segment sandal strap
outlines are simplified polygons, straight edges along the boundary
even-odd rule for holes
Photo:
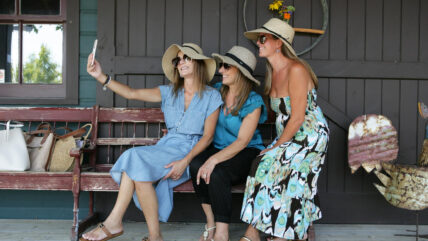
[[[210,231],[216,228],[216,226],[214,226],[210,227],[209,229],[205,223],[204,229],[205,227],[205,231],[203,233],[204,240],[207,240],[209,234],[209,230]]]
[[[252,240],[245,236],[243,236],[242,239],[245,239],[247,241],[252,241]]]
[[[215,229],[216,227],[217,226],[213,226],[209,228],[208,229],[206,223],[205,225],[205,231],[209,231]]]
[[[105,233],[107,237],[111,237],[112,236],[111,232],[107,229],[103,223],[99,223],[98,225],[98,229],[99,228]]]

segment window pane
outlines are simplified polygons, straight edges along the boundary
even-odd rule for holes
[[[19,54],[18,33],[19,28],[18,24],[0,24],[0,83],[18,83],[18,72],[19,74],[18,65],[19,61],[18,54]]]
[[[60,0],[21,0],[21,14],[43,15],[59,15],[60,13]]]
[[[62,71],[63,49],[63,24],[24,24],[23,41],[23,83],[28,84],[62,84]]]
[[[15,0],[0,0],[0,14],[14,14],[15,12]]]

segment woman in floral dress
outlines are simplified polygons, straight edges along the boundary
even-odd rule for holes
[[[308,64],[297,57],[291,45],[294,35],[294,29],[286,23],[278,19],[270,19],[262,28],[244,33],[246,37],[256,41],[259,48],[259,56],[267,58],[267,66],[265,82],[265,94],[269,95],[271,108],[276,114],[276,126],[277,138],[261,154],[253,163],[246,185],[241,215],[241,219],[250,225],[240,241],[260,241],[259,231],[270,235],[269,240],[284,240],[307,239],[307,231],[312,222],[321,218],[321,211],[315,200],[317,192],[317,181],[326,155],[329,132],[328,126],[319,106],[316,104],[318,80],[314,73]]]

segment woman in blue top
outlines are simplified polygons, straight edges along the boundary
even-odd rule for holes
[[[194,188],[201,201],[207,220],[205,231],[199,240],[229,240],[228,225],[232,208],[231,186],[237,184],[244,183],[250,169],[251,162],[264,148],[260,132],[256,129],[258,124],[264,122],[267,117],[266,110],[261,96],[252,91],[254,85],[261,84],[252,75],[256,65],[256,58],[248,49],[238,46],[234,46],[225,55],[213,54],[213,56],[219,64],[219,71],[223,76],[222,83],[216,83],[215,88],[219,89],[224,103],[221,109],[215,132],[213,143],[190,163],[190,170]]]
[[[164,115],[168,133],[153,146],[144,146],[132,148],[123,153],[110,171],[112,177],[120,186],[117,200],[113,209],[105,221],[93,230],[83,235],[80,240],[107,240],[123,234],[122,218],[132,198],[137,206],[143,211],[150,235],[142,240],[159,241],[163,240],[159,226],[159,220],[166,222],[172,209],[172,189],[190,178],[188,167],[191,160],[211,143],[219,113],[219,106],[223,103],[219,92],[206,84],[212,79],[215,72],[215,61],[211,58],[204,56],[200,47],[194,44],[188,43],[181,46],[173,44],[166,51],[162,59],[162,67],[167,78],[171,80],[172,84],[149,89],[134,89],[113,80],[102,72],[101,67],[97,61],[91,66],[92,54],[88,58],[87,72],[102,84],[125,98],[153,102],[161,102],[161,107]],[[157,182],[156,188],[152,185]]]

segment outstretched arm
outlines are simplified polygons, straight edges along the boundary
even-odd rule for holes
[[[114,92],[127,99],[137,100],[149,102],[161,102],[161,94],[159,88],[143,89],[134,89],[130,87],[112,79],[106,86]],[[91,65],[92,57],[91,53],[88,57],[87,68],[87,72],[100,83],[103,84],[106,82],[107,78],[106,74],[103,73],[100,63],[95,59],[93,65]]]

